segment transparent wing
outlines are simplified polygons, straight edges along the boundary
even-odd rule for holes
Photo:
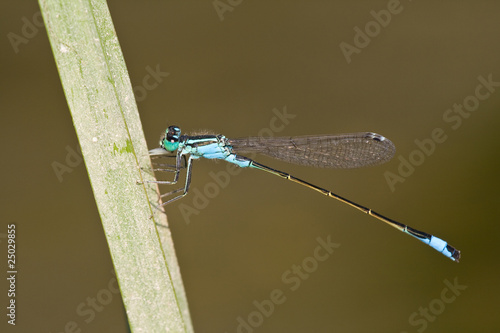
[[[362,133],[357,133],[334,135],[304,136],[292,137],[251,137],[247,138],[227,139],[236,154],[253,153],[257,153],[265,155],[294,164],[324,168],[355,168],[376,165],[384,163],[391,159],[395,152],[395,146],[390,140],[378,134],[367,132]]]

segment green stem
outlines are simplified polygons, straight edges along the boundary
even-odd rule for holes
[[[138,180],[152,180],[151,164],[132,88],[123,57],[107,6],[106,1],[56,0],[39,0],[40,5],[63,87],[80,144],[112,258],[131,329],[143,332],[193,332],[192,326],[180,273],[166,217],[154,206],[158,200],[157,186],[151,185],[137,185]]]

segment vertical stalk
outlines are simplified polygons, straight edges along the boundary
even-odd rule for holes
[[[145,184],[137,185],[138,180],[153,180],[148,152],[131,84],[106,2],[102,0],[39,0],[39,2],[65,94],[82,151],[113,262],[131,329],[135,332],[193,332],[185,294],[166,218],[155,206],[158,199],[157,186]]]

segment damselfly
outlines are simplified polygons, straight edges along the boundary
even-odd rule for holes
[[[162,198],[181,193],[163,202],[162,207],[185,196],[188,192],[191,180],[193,160],[201,158],[226,160],[243,168],[247,167],[264,171],[307,187],[320,193],[349,205],[427,244],[451,259],[458,262],[460,258],[460,251],[456,249],[443,240],[430,234],[417,230],[406,225],[386,217],[370,209],[338,195],[330,191],[307,182],[284,172],[266,166],[236,153],[258,153],[291,163],[322,168],[354,168],[375,165],[386,162],[392,158],[396,148],[390,140],[378,134],[368,132],[336,135],[301,136],[295,137],[256,137],[229,139],[222,135],[199,135],[193,136],[181,135],[181,129],[176,126],[169,126],[160,140],[160,147],[150,151],[150,156],[175,156],[176,162],[172,169],[155,169],[165,171],[174,171],[173,181],[150,181],[159,184],[174,184],[178,182],[181,169],[186,168],[186,179],[183,187],[161,195]]]

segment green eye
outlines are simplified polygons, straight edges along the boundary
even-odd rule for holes
[[[178,149],[181,130],[178,126],[169,126],[166,131],[164,136],[161,138],[160,143],[161,148],[163,148],[168,151],[172,152]]]
[[[178,146],[179,146],[179,142],[178,141],[172,142],[170,142],[165,139],[164,139],[162,143],[163,148],[167,150],[172,152],[176,150],[177,150]]]

